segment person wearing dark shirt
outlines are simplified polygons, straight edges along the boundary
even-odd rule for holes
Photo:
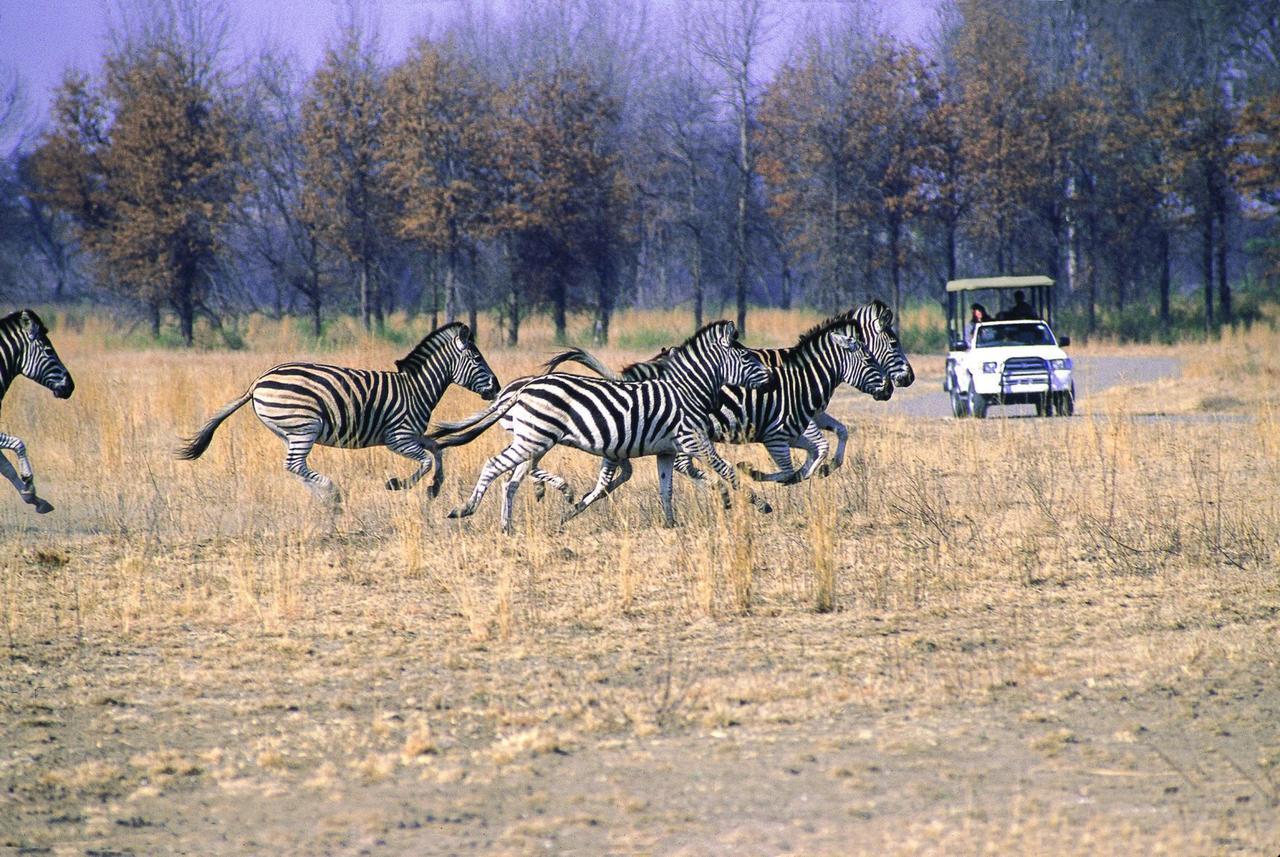
[[[1000,320],[1038,320],[1039,316],[1031,305],[1026,301],[1025,294],[1022,290],[1015,290],[1014,295],[1014,305],[1001,312],[998,316]]]

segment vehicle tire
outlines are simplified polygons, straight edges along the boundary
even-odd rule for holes
[[[950,385],[950,401],[952,413],[955,418],[963,418],[968,416],[968,404],[965,396],[961,394],[955,381],[953,380]]]
[[[1057,405],[1056,410],[1058,416],[1071,416],[1074,412],[1074,384],[1071,389],[1066,391],[1062,391],[1055,396]]]
[[[1055,394],[1046,394],[1037,398],[1034,403],[1035,411],[1037,417],[1051,416],[1053,413],[1053,404],[1052,399]]]
[[[976,419],[981,419],[985,418],[987,410],[987,402],[984,396],[976,392],[972,379],[970,379],[968,397],[968,402],[970,415]]]

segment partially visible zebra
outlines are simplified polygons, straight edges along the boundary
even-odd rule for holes
[[[418,468],[408,479],[390,478],[385,485],[389,491],[412,488],[435,464],[435,475],[428,494],[437,496],[444,477],[440,448],[424,435],[436,404],[450,382],[462,386],[491,401],[499,390],[498,381],[475,344],[470,329],[463,323],[450,323],[428,334],[406,357],[397,361],[395,372],[356,369],[315,363],[297,362],[278,365],[257,378],[244,394],[215,415],[176,452],[181,459],[197,459],[207,448],[216,429],[230,414],[251,400],[259,419],[287,445],[285,468],[299,477],[315,493],[340,505],[341,494],[329,478],[307,467],[307,458],[314,444],[351,449],[381,445],[418,463]]]
[[[536,468],[541,457],[556,444],[565,444],[605,458],[595,487],[565,515],[564,520],[572,518],[625,482],[633,472],[629,458],[657,455],[660,493],[666,525],[674,525],[671,491],[671,476],[677,454],[704,459],[723,480],[738,488],[737,474],[716,452],[708,436],[710,412],[718,389],[725,384],[761,386],[770,378],[758,356],[738,342],[736,324],[722,321],[708,324],[681,345],[667,351],[663,376],[642,381],[623,382],[566,374],[548,374],[529,381],[512,393],[505,391],[490,408],[466,420],[439,426],[429,433],[442,447],[461,445],[477,437],[498,420],[514,436],[509,446],[486,463],[467,502],[450,513],[450,518],[472,515],[490,484],[503,473],[514,471],[507,481],[502,510],[502,528],[510,533],[512,503],[522,480]],[[750,491],[750,500],[764,513],[772,509]]]
[[[47,328],[37,314],[28,308],[0,318],[0,401],[14,380],[20,375],[28,377],[51,391],[56,398],[68,399],[74,391],[74,381],[49,340]],[[9,434],[0,433],[0,449],[13,451],[19,464],[16,470],[4,454],[0,454],[0,474],[12,483],[24,501],[35,507],[36,512],[43,514],[52,511],[54,507],[36,493],[34,476],[24,442]]]
[[[762,442],[780,470],[768,475],[742,464],[738,467],[759,480],[789,484],[809,477],[826,452],[826,442],[812,419],[825,408],[838,385],[845,382],[880,401],[890,398],[893,388],[866,347],[856,338],[854,322],[846,314],[823,322],[802,335],[794,347],[755,351],[772,374],[770,385],[757,389],[728,385],[719,390],[711,415],[710,439],[734,443]],[[662,376],[668,369],[668,356],[663,352],[655,359],[626,367],[621,377],[631,380]],[[675,469],[698,481],[705,476],[687,457],[679,457]],[[607,376],[612,374],[591,355],[578,349],[572,358]],[[804,449],[810,453],[804,469],[798,472],[792,466],[790,448]],[[537,480],[559,487],[560,479],[540,469],[534,475]]]

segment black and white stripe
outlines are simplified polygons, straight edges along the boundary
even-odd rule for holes
[[[841,316],[854,325],[859,339],[868,347],[874,360],[895,387],[908,387],[914,382],[915,376],[895,328],[893,311],[882,301],[877,299],[853,308]],[[811,460],[805,463],[802,470],[811,474],[818,464],[822,476],[842,466],[848,438],[847,428],[823,409],[813,416],[814,427],[820,430],[833,432],[837,439],[837,447],[830,463]],[[820,448],[825,456],[827,447],[825,440]]]
[[[683,344],[667,351],[662,377],[639,381],[619,381],[564,374],[545,375],[510,386],[489,409],[461,422],[440,426],[429,434],[443,447],[468,443],[498,420],[513,437],[509,445],[486,463],[465,506],[450,512],[450,518],[472,515],[490,484],[509,470],[502,511],[502,526],[510,532],[512,503],[521,482],[554,445],[563,444],[596,454],[604,459],[596,485],[564,518],[571,518],[623,484],[632,474],[631,457],[657,455],[661,501],[667,525],[675,524],[671,500],[671,476],[677,454],[705,460],[720,477],[737,488],[736,472],[717,454],[708,435],[711,412],[718,389],[726,384],[757,386],[767,383],[769,376],[759,357],[738,342],[735,324],[723,320],[706,326]],[[770,508],[752,493],[751,500],[764,512]]]
[[[17,376],[26,376],[50,390],[57,399],[69,398],[74,390],[74,381],[48,338],[48,330],[37,314],[28,308],[0,318],[0,401]],[[33,473],[24,441],[9,434],[0,433],[0,449],[12,451],[18,459],[17,470],[4,455],[0,454],[0,474],[13,484],[25,502],[34,506],[38,513],[52,512],[53,506],[37,495]]]
[[[712,411],[709,434],[713,441],[764,444],[779,470],[768,475],[742,464],[740,468],[758,480],[792,483],[808,477],[826,454],[827,444],[813,418],[826,408],[835,389],[843,382],[880,400],[887,400],[893,389],[870,352],[858,339],[855,322],[846,314],[826,321],[805,333],[794,347],[754,350],[772,374],[769,386],[755,389],[725,385],[719,391]],[[652,360],[627,366],[620,377],[630,380],[659,377],[667,370],[667,356],[665,351]],[[578,350],[573,358],[608,377],[612,374],[590,354]],[[790,449],[804,449],[810,454],[804,470],[797,472],[792,466]],[[683,456],[676,461],[676,470],[701,480],[703,473]],[[534,477],[553,484],[554,477],[541,470]]]
[[[251,399],[259,419],[287,444],[285,468],[299,477],[313,491],[338,502],[341,496],[329,478],[308,468],[307,457],[315,444],[350,449],[382,445],[418,463],[418,468],[406,481],[393,477],[386,482],[389,490],[411,489],[434,465],[436,473],[429,491],[435,497],[443,480],[441,450],[424,435],[433,410],[450,382],[466,388],[491,401],[500,389],[496,377],[475,345],[468,326],[453,322],[427,335],[406,357],[398,361],[394,372],[357,369],[314,363],[295,362],[278,365],[257,378],[244,394],[215,415],[176,453],[183,459],[196,459],[204,452],[220,423]]]

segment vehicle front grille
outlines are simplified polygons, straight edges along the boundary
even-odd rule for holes
[[[1006,392],[1015,392],[1039,386],[1048,387],[1049,383],[1049,369],[1047,361],[1041,358],[1033,357],[1015,357],[1006,361],[1002,370],[1001,384]]]

